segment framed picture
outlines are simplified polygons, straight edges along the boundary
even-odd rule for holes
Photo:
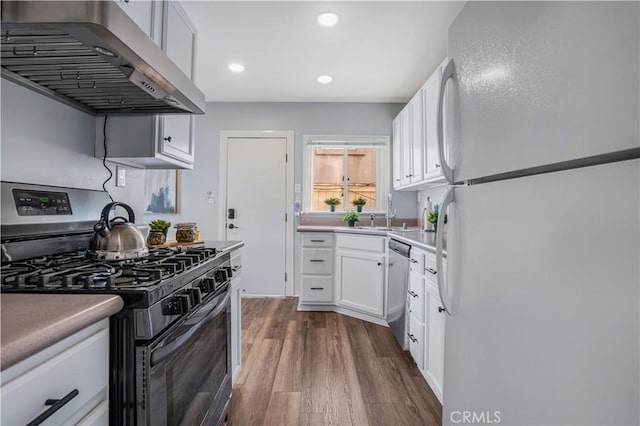
[[[177,213],[177,170],[145,170],[145,193],[144,197],[145,207],[145,214],[149,213],[164,213],[173,214]]]

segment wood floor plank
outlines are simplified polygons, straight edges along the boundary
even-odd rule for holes
[[[300,414],[299,409],[301,397],[301,392],[272,392],[271,397],[263,424],[266,426],[297,426],[300,422],[299,418]]]
[[[302,388],[302,374],[304,366],[303,362],[304,356],[304,344],[306,340],[307,330],[305,323],[300,321],[289,321],[286,335],[284,341],[273,386],[273,392],[301,392]]]

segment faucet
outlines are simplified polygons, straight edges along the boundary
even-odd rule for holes
[[[370,214],[370,222],[371,220],[370,224],[371,228],[374,228],[374,214]]]
[[[387,210],[385,215],[386,221],[386,226],[387,228],[391,228],[391,219],[395,218],[396,214],[396,212],[392,207],[392,194],[388,192],[387,201]]]

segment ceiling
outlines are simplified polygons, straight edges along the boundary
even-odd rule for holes
[[[447,28],[465,3],[456,1],[383,1],[365,2],[355,1],[333,2],[299,1],[181,1],[182,5],[198,30],[196,82],[205,93],[207,101],[398,102],[407,102],[446,55]],[[325,28],[316,23],[317,14],[329,11],[337,13],[340,20],[335,27]],[[227,68],[231,62],[245,65],[245,72],[235,73]],[[319,75],[332,75],[333,83],[320,85],[316,80]]]

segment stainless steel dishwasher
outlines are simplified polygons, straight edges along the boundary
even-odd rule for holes
[[[393,239],[389,239],[389,259],[387,297],[387,322],[400,344],[403,350],[408,350],[407,331],[407,298],[409,271],[409,257],[411,246],[405,243]]]

